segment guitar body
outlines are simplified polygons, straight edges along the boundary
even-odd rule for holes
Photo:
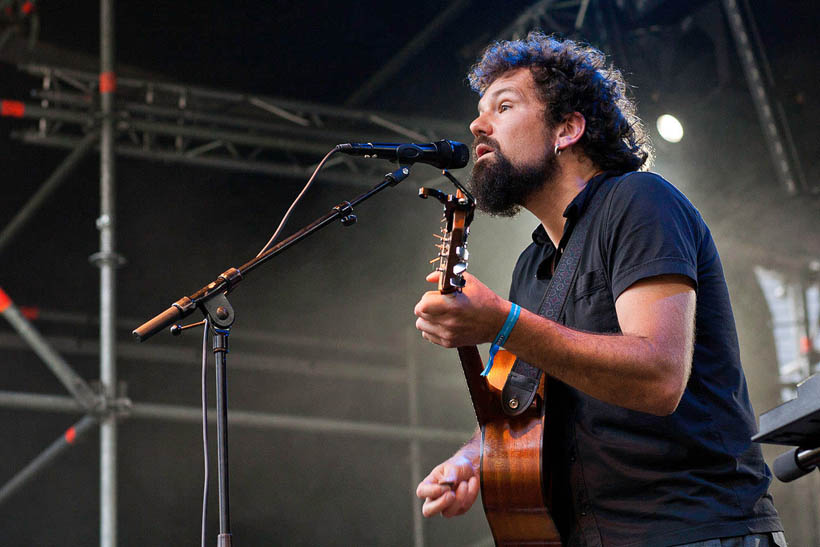
[[[525,411],[517,416],[506,416],[501,407],[501,391],[516,358],[512,353],[502,350],[497,353],[490,374],[486,378],[479,376],[483,366],[477,348],[459,348],[459,352],[481,431],[481,448],[480,479],[483,505],[496,545],[501,546],[561,546],[560,536],[550,515],[549,506],[550,495],[549,478],[544,469],[543,438],[545,427],[544,398],[544,379],[542,379],[535,402]]]
[[[544,382],[542,377],[537,403],[519,416],[497,416],[482,426],[480,478],[483,506],[497,546],[527,545],[561,545],[560,537],[549,513],[549,477],[544,475],[543,462],[543,438],[545,419],[543,400]],[[496,355],[491,375],[505,379],[515,360],[514,354],[501,350]],[[489,380],[491,390],[500,401],[502,384],[497,387],[493,385],[494,377]]]
[[[509,416],[502,409],[502,389],[516,360],[515,355],[503,350],[496,352],[491,371],[487,377],[480,376],[484,367],[478,350],[475,345],[457,348],[481,432],[480,481],[483,505],[496,545],[501,546],[561,546],[560,536],[549,512],[550,488],[549,477],[543,469],[544,458],[542,452],[545,423],[545,381],[542,377],[534,403],[518,416]],[[466,241],[475,204],[471,196],[459,189],[455,195],[448,195],[434,189],[422,188],[419,193],[421,198],[434,197],[444,205],[444,215],[438,250],[439,291],[443,294],[459,293],[465,284],[461,274],[467,269]]]

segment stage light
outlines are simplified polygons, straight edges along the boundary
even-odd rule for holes
[[[675,143],[680,142],[683,136],[683,127],[677,118],[669,114],[663,114],[657,120],[657,129],[663,139],[669,142]]]

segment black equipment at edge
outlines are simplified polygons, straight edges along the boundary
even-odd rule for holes
[[[789,482],[809,473],[820,465],[820,374],[815,374],[797,385],[798,396],[760,415],[760,432],[752,438],[752,441],[795,446],[793,449],[777,457],[772,467],[776,477],[783,482]]]
[[[351,155],[396,161],[401,165],[406,165],[418,162],[429,164],[442,169],[450,169],[463,168],[468,164],[470,157],[469,147],[463,143],[447,140],[441,140],[434,143],[423,144],[407,143],[346,143],[337,145],[336,150]]]
[[[814,470],[820,463],[820,447],[816,447],[812,449],[804,449],[796,447],[791,450],[778,456],[773,463],[772,469],[776,477],[783,482],[790,482],[807,474]]]

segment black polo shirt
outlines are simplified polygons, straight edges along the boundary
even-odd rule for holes
[[[697,293],[695,346],[691,376],[677,410],[669,416],[656,416],[605,403],[552,378],[548,382],[545,455],[553,477],[553,514],[566,546],[665,546],[707,539],[783,529],[767,491],[771,476],[758,447],[749,440],[757,429],[741,365],[734,321],[720,260],[709,230],[697,210],[682,193],[658,175],[648,173],[605,174],[594,177],[565,210],[566,229],[558,248],[562,251],[575,224],[595,192],[609,188],[609,194],[593,215],[574,283],[559,321],[570,328],[597,333],[620,333],[614,302],[621,293],[640,279],[667,274],[680,274],[694,281]],[[521,255],[515,268],[509,299],[536,313],[551,277],[551,264],[557,252],[541,225],[533,232],[533,242]]]

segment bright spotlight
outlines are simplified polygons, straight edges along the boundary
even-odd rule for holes
[[[669,142],[676,143],[681,141],[683,136],[683,127],[677,118],[669,114],[663,114],[657,120],[657,128],[662,138]]]

